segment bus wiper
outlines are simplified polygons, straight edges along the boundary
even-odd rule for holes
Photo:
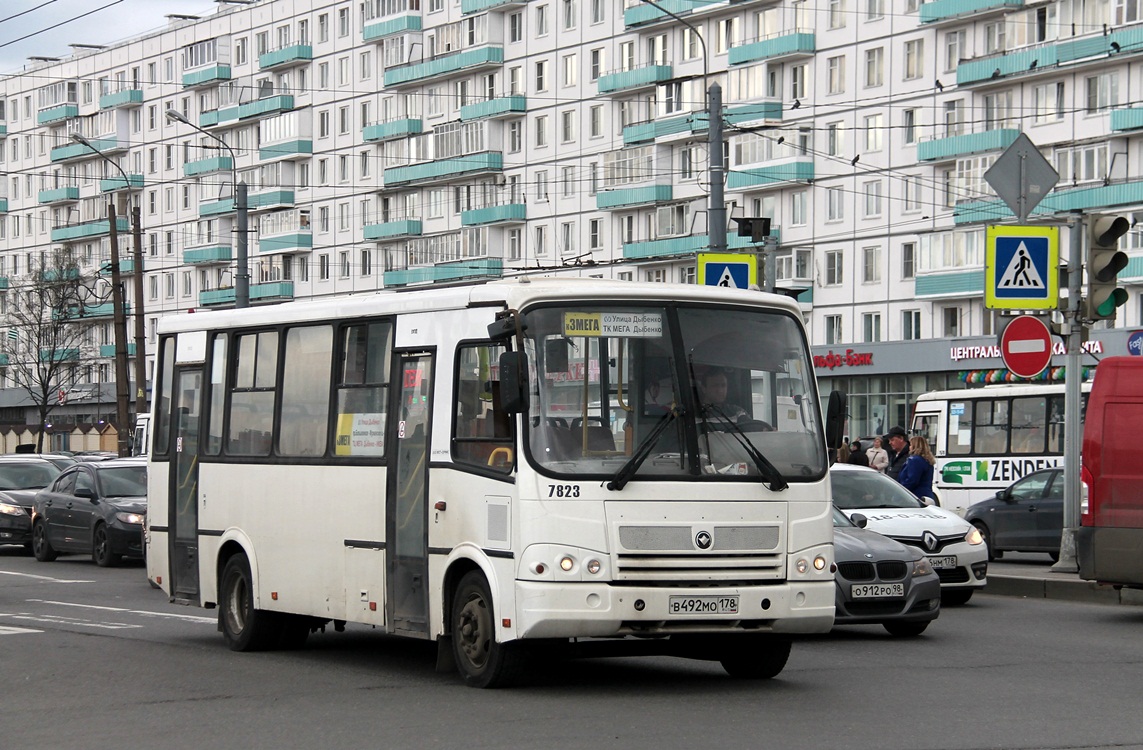
[[[738,424],[714,404],[708,404],[707,408],[714,412],[730,429],[730,433],[755,463],[764,481],[768,482],[770,491],[781,491],[787,489],[789,485],[777,469],[757,448]]]
[[[608,490],[622,490],[631,477],[639,468],[649,455],[652,449],[671,422],[683,414],[682,410],[672,407],[659,421],[652,430],[644,439],[633,453],[630,459],[618,470],[613,478],[605,485]]]

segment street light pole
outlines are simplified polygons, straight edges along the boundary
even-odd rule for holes
[[[235,308],[244,308],[249,306],[248,221],[248,186],[244,181],[239,182],[237,178],[237,161],[234,151],[223,139],[193,123],[177,110],[170,109],[165,112],[166,119],[182,123],[207,136],[223,146],[229,152],[231,159],[232,182],[235,195],[236,222],[235,226],[236,242]]]
[[[135,397],[135,412],[137,417],[148,412],[146,396],[147,375],[146,370],[146,345],[144,303],[143,260],[143,247],[140,206],[136,205],[132,207],[131,219],[133,232],[133,253],[134,331],[134,341],[136,348],[134,364],[134,372],[136,388]],[[83,144],[119,171],[124,180],[126,188],[130,189],[130,179],[119,163],[100,151],[82,135],[75,133],[70,138],[75,142]],[[113,277],[118,271],[117,260],[113,258],[116,267],[113,271]],[[117,245],[112,252],[117,254]],[[113,281],[116,285],[121,282]]]
[[[118,453],[120,457],[130,456],[129,436],[132,432],[130,423],[129,408],[125,311],[119,264],[119,255],[116,210],[114,200],[108,200],[108,214],[111,260],[112,280],[113,329],[115,352],[117,432]]]

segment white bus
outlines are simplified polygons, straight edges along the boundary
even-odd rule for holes
[[[437,641],[441,665],[453,661],[466,683],[480,687],[510,684],[536,646],[574,642],[576,653],[667,653],[719,661],[732,676],[766,678],[781,672],[794,634],[829,631],[834,607],[832,523],[825,427],[839,441],[845,406],[832,398],[824,420],[799,309],[785,297],[707,287],[586,280],[521,280],[164,317],[159,324],[146,535],[148,576],[176,602],[218,609],[220,631],[234,651],[297,646],[328,622],[366,624],[388,633]],[[724,420],[725,409],[700,409],[697,381],[713,370],[726,374],[730,401],[750,410],[738,420]]]
[[[912,432],[927,438],[937,460],[934,479],[941,505],[963,516],[967,508],[977,502],[990,498],[1016,480],[1036,470],[1062,464],[1064,448],[1064,384],[995,385],[979,388],[928,392],[919,396],[913,413]],[[1092,384],[1085,382],[1082,386],[1084,404]],[[1082,428],[1082,414],[1074,423]]]

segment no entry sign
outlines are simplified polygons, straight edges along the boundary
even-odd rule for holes
[[[1000,345],[1002,357],[1005,365],[1012,373],[1020,377],[1031,378],[1039,374],[1049,365],[1052,355],[1052,344],[1051,333],[1047,325],[1038,317],[1031,315],[1023,315],[1015,318],[1008,324],[1001,335]]]

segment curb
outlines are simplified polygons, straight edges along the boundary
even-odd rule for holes
[[[1143,606],[1143,591],[1125,588],[1117,589],[1113,586],[1066,576],[1060,577],[1034,577],[1014,575],[997,575],[989,574],[987,586],[979,593],[993,595],[1024,597],[1101,604]]]

